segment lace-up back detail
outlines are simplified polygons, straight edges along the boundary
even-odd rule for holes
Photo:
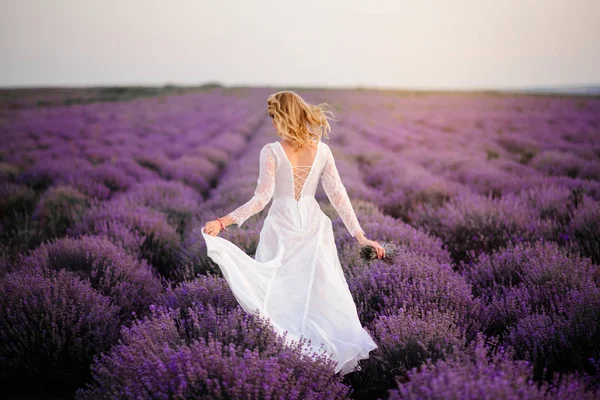
[[[294,197],[296,201],[299,201],[304,185],[311,171],[312,165],[306,166],[292,166],[294,179]]]
[[[292,165],[283,147],[278,140],[278,144],[292,172],[292,178],[294,190],[294,200],[299,201],[302,195],[304,185],[310,174],[319,154],[319,150],[320,146],[317,144],[317,149],[312,165],[296,166]]]

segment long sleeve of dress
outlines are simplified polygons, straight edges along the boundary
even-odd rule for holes
[[[275,181],[276,157],[272,149],[269,145],[265,145],[261,150],[259,160],[259,175],[256,188],[253,197],[247,202],[227,215],[240,227],[248,218],[264,209],[273,196]]]
[[[341,180],[339,173],[336,166],[334,158],[329,146],[327,146],[326,159],[321,178],[322,185],[329,200],[340,216],[342,220],[352,237],[355,237],[358,232],[364,233],[359,223],[351,203],[345,187]]]

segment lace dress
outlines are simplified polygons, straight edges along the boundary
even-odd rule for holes
[[[311,340],[311,351],[328,352],[338,363],[335,371],[344,375],[356,369],[359,360],[369,357],[369,352],[378,347],[359,321],[357,310],[343,273],[335,244],[331,220],[321,209],[314,196],[320,180],[327,196],[352,236],[362,231],[336,167],[332,152],[326,143],[318,142],[314,162],[308,166],[292,166],[280,142],[276,141],[263,146],[260,152],[260,171],[254,196],[247,202],[228,214],[239,227],[251,216],[263,210],[269,201],[273,200],[262,227],[254,259],[233,243],[219,236],[211,236],[202,231],[207,247],[207,254],[220,268],[238,302],[248,312],[259,311],[262,316],[267,317],[280,334],[287,330],[288,341],[297,340],[302,336]]]

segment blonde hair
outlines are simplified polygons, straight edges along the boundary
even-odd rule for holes
[[[325,108],[330,106],[326,103],[314,105],[307,102],[295,92],[291,91],[280,91],[269,96],[267,100],[268,110],[269,115],[274,121],[276,125],[278,135],[290,141],[293,147],[297,149],[309,145],[312,140],[320,141],[322,137],[328,138],[328,134],[331,130],[328,119],[333,119],[333,113]]]

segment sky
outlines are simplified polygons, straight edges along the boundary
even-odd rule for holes
[[[297,86],[403,88],[412,89],[501,89],[600,84],[600,0],[395,0],[390,1],[318,0],[254,0],[250,1],[150,0],[0,0],[0,87],[22,87],[193,84],[216,82],[229,86]]]

